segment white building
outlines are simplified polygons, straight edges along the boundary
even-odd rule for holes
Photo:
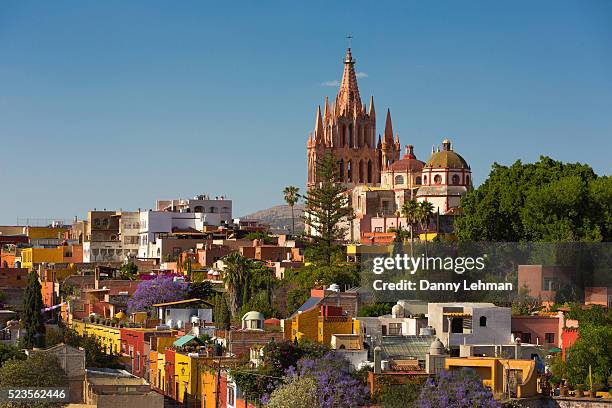
[[[491,303],[428,303],[428,325],[435,329],[435,334],[450,352],[452,356],[459,356],[460,345],[473,345],[508,344],[512,341],[511,328],[511,308],[498,307]]]
[[[231,222],[232,218],[232,200],[227,199],[223,196],[219,196],[212,199],[206,195],[199,195],[191,199],[156,200],[156,211],[188,213],[197,213],[204,214],[203,220],[206,225],[210,225],[217,226],[222,224]]]

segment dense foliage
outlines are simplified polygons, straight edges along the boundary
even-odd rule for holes
[[[270,393],[284,382],[284,376],[289,368],[297,366],[299,360],[304,357],[319,358],[324,355],[329,351],[328,347],[320,344],[307,342],[297,345],[292,342],[286,341],[274,341],[267,344],[263,349],[263,360],[261,365],[257,368],[252,370],[240,369],[230,371],[231,376],[242,391],[249,399],[257,401],[266,400]]]
[[[55,356],[40,352],[36,352],[27,359],[15,359],[7,361],[0,368],[0,388],[49,387],[68,387],[66,375]],[[61,406],[64,404],[28,401],[23,403],[1,403],[0,407],[19,407],[36,408]]]
[[[601,388],[607,384],[612,372],[612,325],[603,325],[581,324],[579,331],[579,337],[568,351],[567,366],[567,378],[570,384],[574,385],[590,383],[588,375],[589,371],[589,366],[591,366],[593,383],[597,385]]]
[[[128,311],[131,313],[141,311],[149,311],[154,304],[184,300],[188,294],[188,286],[183,282],[175,281],[171,278],[163,276],[159,276],[154,279],[140,282],[132,298],[128,299]]]
[[[314,378],[310,377],[301,377],[295,376],[286,383],[274,390],[270,396],[267,407],[272,408],[283,408],[287,407],[298,408],[320,408],[317,396],[317,384]]]
[[[227,295],[232,316],[238,319],[245,313],[252,310],[256,310],[263,313],[268,317],[276,315],[276,310],[272,307],[273,299],[273,290],[277,281],[272,271],[260,262],[245,257],[237,252],[233,252],[224,258],[225,267],[223,273],[223,279],[227,289]]]
[[[467,369],[463,369],[458,371],[442,371],[436,380],[430,378],[425,384],[420,394],[417,404],[418,408],[438,408],[442,407],[453,408],[470,408],[474,407],[485,408],[500,408],[501,404],[495,400],[490,390],[484,387],[481,379],[471,370]]]
[[[374,304],[364,305],[359,309],[359,317],[375,317],[387,315],[391,314],[393,305],[393,303],[372,303]]]
[[[24,295],[23,318],[23,323],[25,332],[21,340],[21,345],[25,348],[40,347],[44,347],[44,342],[45,326],[42,312],[43,304],[41,286],[35,271],[29,273]]]
[[[51,329],[46,332],[46,342],[48,347],[62,343],[77,348],[84,348],[86,361],[85,360],[86,367],[99,368],[124,368],[119,360],[119,355],[115,353],[107,354],[95,338],[90,336],[81,336],[74,330],[67,328],[62,328],[58,329]]]
[[[598,177],[588,165],[564,163],[542,156],[538,162],[525,164],[517,160],[510,168],[495,163],[486,181],[462,200],[461,205],[464,215],[456,220],[456,229],[458,238],[463,241],[499,241],[516,242],[539,241],[612,241],[612,177]]]
[[[16,359],[20,360],[24,360],[26,357],[25,353],[17,347],[7,344],[0,344],[0,367],[6,361]]]
[[[332,265],[333,254],[337,251],[338,242],[343,239],[348,228],[347,223],[354,218],[353,210],[348,206],[349,202],[347,189],[343,184],[338,182],[338,170],[335,156],[329,151],[316,163],[316,175],[317,185],[309,189],[305,199],[305,207],[304,222],[311,230],[310,238],[313,244],[310,249],[308,260],[321,265]]]

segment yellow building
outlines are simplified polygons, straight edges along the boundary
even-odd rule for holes
[[[340,316],[328,315],[318,305],[308,310],[299,313],[284,321],[284,327],[291,327],[290,337],[285,329],[285,339],[290,340],[296,339],[299,341],[303,339],[330,345],[333,334],[359,334],[360,330],[358,321],[349,316]]]
[[[72,320],[72,327],[80,336],[92,336],[97,340],[106,354],[113,354],[111,353],[120,354],[121,352],[121,338],[120,329],[117,327],[108,326],[100,324],[90,323],[82,322],[84,321]]]
[[[469,357],[467,358],[446,358],[445,363],[446,370],[458,370],[464,368],[469,368],[475,371],[482,380],[485,387],[490,388],[495,396],[507,396],[509,390],[512,397],[521,398],[526,398],[536,396],[538,392],[537,387],[537,376],[535,360],[524,360],[506,359],[491,357]]]
[[[178,401],[182,403],[186,402],[187,397],[189,401],[194,401],[194,399],[199,398],[200,389],[200,381],[198,377],[199,370],[198,369],[198,357],[190,357],[189,354],[176,352],[175,357],[175,373],[176,379],[175,381],[179,383],[178,394]]]
[[[51,248],[26,248],[21,250],[21,257],[22,267],[32,270],[34,264],[43,263],[62,263],[64,260],[64,252],[63,247],[59,247]]]
[[[37,239],[61,239],[63,236],[69,229],[68,227],[43,227],[27,226],[27,235],[30,240]]]

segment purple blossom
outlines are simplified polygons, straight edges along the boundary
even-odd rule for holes
[[[437,382],[430,378],[425,384],[418,399],[417,406],[421,408],[436,408],[440,407],[453,408],[470,408],[474,407],[485,408],[501,408],[501,404],[493,398],[492,392],[483,386],[481,379],[471,370],[467,369],[457,371],[442,372],[438,377]]]
[[[153,304],[176,301],[186,299],[188,292],[188,284],[181,282],[176,282],[171,278],[163,276],[159,276],[153,280],[143,281],[140,282],[132,298],[128,299],[128,310],[130,313],[150,310]]]
[[[350,364],[344,357],[332,351],[317,359],[307,358],[300,359],[296,367],[290,367],[286,372],[287,377],[298,376],[311,376],[316,380],[319,403],[321,408],[344,407],[355,407],[362,406],[368,401],[369,389],[350,374]]]

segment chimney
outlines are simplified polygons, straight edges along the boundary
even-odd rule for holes
[[[520,359],[521,351],[521,342],[520,338],[517,337],[515,341],[515,359]]]
[[[380,346],[376,346],[374,349],[374,373],[379,375],[382,371],[381,362],[381,352],[382,350]]]

